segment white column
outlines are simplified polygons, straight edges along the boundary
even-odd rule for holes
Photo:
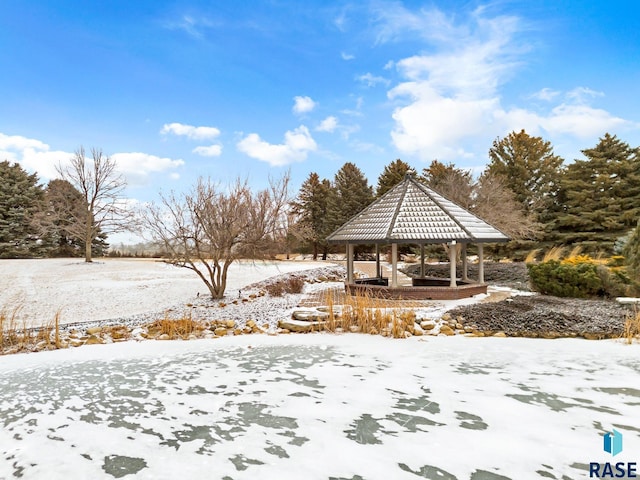
[[[421,243],[420,248],[421,262],[420,277],[423,278],[425,277],[425,245]]]
[[[467,282],[468,278],[468,271],[467,250],[467,243],[462,243],[461,246],[462,268],[462,280]]]
[[[391,283],[392,288],[396,288],[398,286],[397,283],[397,244],[393,242],[392,247],[392,285]]]
[[[483,248],[483,244],[478,244],[478,262],[479,260],[478,269],[478,282],[482,284],[485,283],[484,278],[484,269]]]
[[[380,245],[376,243],[375,247],[376,259],[376,277],[382,277],[380,266]]]
[[[354,248],[353,244],[347,244],[347,284],[354,284],[354,267],[353,260],[354,252]]]
[[[451,242],[449,247],[450,267],[450,287],[457,287],[456,279],[457,273],[456,267],[457,247],[455,240]]]

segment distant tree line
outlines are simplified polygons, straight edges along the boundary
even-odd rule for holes
[[[125,207],[121,197],[125,184],[123,177],[116,173],[116,163],[109,157],[103,155],[101,150],[91,149],[91,159],[86,158],[83,147],[77,150],[67,166],[57,168],[61,178],[52,180],[45,186],[40,185],[37,175],[27,173],[19,164],[6,161],[0,162],[0,258],[16,258],[84,256],[86,262],[91,262],[94,255],[103,256],[108,248],[106,230],[113,232],[130,228],[133,224],[133,216]]]
[[[321,254],[325,259],[330,248],[325,240],[329,234],[377,198],[383,195],[404,178],[407,172],[434,190],[492,224],[511,237],[513,241],[497,248],[505,255],[518,256],[538,246],[579,246],[586,252],[607,254],[622,253],[640,216],[640,148],[631,146],[613,135],[605,134],[594,148],[581,150],[585,158],[566,164],[563,159],[554,153],[551,143],[521,130],[495,140],[488,152],[489,162],[477,178],[469,170],[435,160],[420,172],[399,158],[388,164],[378,178],[375,191],[359,168],[352,163],[345,163],[332,180],[320,178],[315,171],[309,174],[291,205],[294,218],[291,222],[290,234],[296,239],[298,250],[312,253],[315,259]]]

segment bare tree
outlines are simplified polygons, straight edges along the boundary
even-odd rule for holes
[[[289,178],[288,174],[276,181],[271,180],[269,188],[255,193],[248,187],[247,181],[238,180],[225,189],[210,181],[200,178],[192,192],[179,196],[172,194],[167,196],[161,195],[161,205],[150,205],[144,212],[144,225],[154,240],[163,246],[169,257],[168,261],[173,264],[193,270],[207,286],[212,298],[219,299],[224,296],[229,266],[238,258],[262,258],[273,243],[281,237],[281,229],[286,206],[288,202],[288,186]]]
[[[486,170],[480,177],[474,186],[474,204],[470,210],[484,220],[498,228],[513,239],[534,239],[542,232],[542,226],[536,222],[533,214],[525,211],[513,192],[506,185],[506,179],[502,176],[494,174]]]
[[[84,147],[80,147],[75,153],[68,166],[64,167],[60,164],[56,168],[61,177],[72,185],[81,193],[84,204],[84,208],[69,212],[70,220],[65,228],[68,234],[80,239],[85,244],[85,262],[92,262],[92,243],[102,231],[112,233],[129,230],[133,222],[133,213],[127,209],[122,195],[126,186],[126,182],[123,176],[116,172],[116,162],[109,157],[104,155],[100,149],[91,148],[91,159],[86,159]]]

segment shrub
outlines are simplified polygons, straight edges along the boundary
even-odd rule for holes
[[[295,276],[290,276],[285,282],[285,286],[284,288],[286,293],[291,293],[293,294],[302,292],[305,282],[303,278]]]
[[[303,278],[295,276],[290,276],[288,278],[271,283],[265,286],[266,291],[270,296],[275,297],[279,297],[286,293],[301,293],[303,289],[305,283]]]
[[[271,283],[265,286],[265,289],[270,296],[275,297],[281,297],[284,293],[284,286],[282,281],[278,281],[278,282]]]
[[[597,265],[591,262],[575,263],[563,263],[558,260],[550,260],[536,264],[528,264],[527,267],[533,288],[541,293],[561,297],[569,297],[584,298],[603,294],[602,285],[602,281],[598,273]]]

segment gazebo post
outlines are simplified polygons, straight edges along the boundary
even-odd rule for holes
[[[478,245],[478,259],[479,263],[478,274],[478,281],[481,285],[485,283],[484,278],[484,265],[483,250],[483,246],[480,242]]]
[[[425,277],[425,246],[423,242],[421,245],[420,243],[421,266],[420,273],[420,277],[423,278]]]
[[[376,261],[376,277],[378,278],[382,278],[382,274],[380,266],[380,244],[376,243],[375,247]]]
[[[353,284],[354,274],[354,268],[353,259],[354,249],[353,244],[347,243],[347,282],[349,285]]]
[[[392,288],[396,288],[398,286],[397,283],[397,245],[396,243],[392,243],[392,285],[391,283]]]
[[[468,278],[468,271],[467,250],[467,243],[462,243],[461,246],[462,268],[462,280],[467,282]]]
[[[456,242],[454,239],[450,244],[449,254],[450,260],[450,287],[454,288],[457,287],[456,279],[457,273],[456,268],[457,246]]]

